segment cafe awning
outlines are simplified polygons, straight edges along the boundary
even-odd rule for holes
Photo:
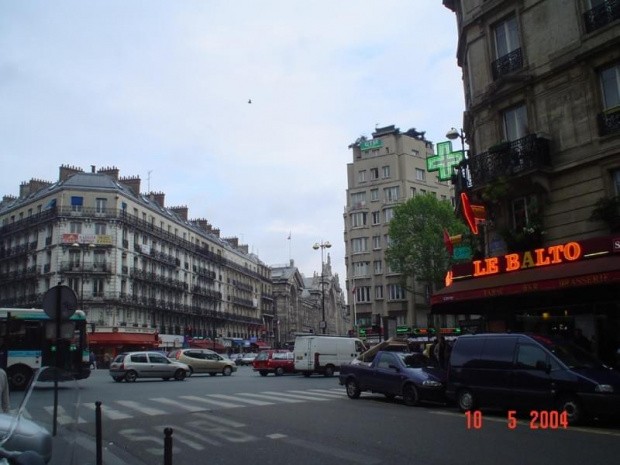
[[[132,333],[108,332],[99,332],[101,333],[88,334],[88,343],[92,346],[100,346],[104,345],[113,346],[115,345],[120,346],[134,345],[135,346],[144,346],[150,348],[157,347],[159,344],[159,340],[155,338],[154,334]]]
[[[258,347],[258,349],[269,349],[271,348],[270,344],[265,342],[259,341],[255,341],[250,344]]]
[[[454,303],[513,296],[550,291],[559,291],[590,286],[614,285],[620,281],[620,258],[617,254],[601,258],[596,257],[578,262],[561,264],[553,266],[534,268],[491,276],[458,281],[436,292],[431,298],[432,313],[443,313],[443,307],[448,306],[455,307]]]

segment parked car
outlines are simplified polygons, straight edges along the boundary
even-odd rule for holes
[[[178,381],[182,381],[191,373],[190,368],[187,364],[170,360],[161,353],[153,352],[130,352],[117,355],[110,365],[109,373],[116,382],[120,382],[124,380],[127,382],[135,382],[137,378],[161,378],[167,381],[172,378]]]
[[[405,404],[412,407],[423,401],[445,402],[446,372],[440,368],[428,366],[426,357],[420,353],[399,352],[391,351],[378,351],[370,362],[363,362],[358,359],[353,363],[340,365],[339,383],[345,386],[348,397],[352,399],[358,399],[361,393],[365,391],[384,394],[387,398],[402,397]]]
[[[237,367],[231,360],[224,357],[209,349],[201,349],[189,348],[187,349],[174,349],[168,354],[169,358],[183,363],[189,366],[190,374],[199,373],[207,373],[214,377],[219,373],[229,377],[232,373],[237,371]]]
[[[295,373],[294,359],[294,355],[292,352],[284,350],[266,350],[260,352],[253,362],[253,371],[257,372],[262,376],[266,376],[270,373],[273,373],[277,376],[281,376],[285,373]]]
[[[484,407],[501,407],[529,412],[533,410],[557,410],[566,414],[568,424],[577,424],[588,415],[603,416],[620,416],[620,373],[605,365],[583,350],[565,340],[549,336],[513,334],[482,334],[461,336],[456,341],[449,360],[447,396],[455,401],[461,410],[466,411]]]
[[[235,361],[236,365],[241,366],[250,366],[258,354],[254,353],[246,353],[248,354],[244,354],[241,358],[237,358]]]
[[[295,340],[294,352],[295,358],[295,369],[307,377],[314,373],[320,373],[327,377],[333,376],[334,372],[339,370],[341,364],[350,362],[367,349],[360,339],[352,338],[328,336],[316,336],[297,336]]]

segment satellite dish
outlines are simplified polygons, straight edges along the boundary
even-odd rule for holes
[[[64,285],[57,285],[57,286],[50,288],[45,294],[43,298],[43,308],[45,312],[55,322],[59,314],[61,320],[67,320],[73,316],[77,308],[78,299],[75,293],[71,287]],[[60,312],[58,312],[58,306],[60,306]]]

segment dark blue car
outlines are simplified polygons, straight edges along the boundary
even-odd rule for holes
[[[365,391],[384,394],[387,398],[402,397],[405,404],[409,406],[417,405],[422,401],[445,402],[446,372],[436,367],[427,366],[426,359],[422,354],[416,353],[382,351],[377,353],[372,362],[368,363],[358,361],[341,366],[339,377],[340,384],[345,386],[349,398],[356,399]]]

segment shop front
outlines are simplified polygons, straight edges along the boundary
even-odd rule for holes
[[[111,360],[117,355],[124,352],[148,350],[159,350],[160,341],[158,333],[132,332],[119,331],[119,328],[115,328],[110,331],[98,331],[94,333],[88,334],[88,340],[89,348],[95,355],[98,368],[99,367],[107,368]]]
[[[431,311],[435,314],[465,315],[460,321],[461,331],[465,333],[485,331],[501,332],[508,331],[521,331],[561,335],[569,339],[574,338],[575,330],[580,330],[587,339],[591,351],[605,361],[612,364],[617,363],[616,354],[620,346],[620,237],[605,236],[581,241],[573,241],[525,252],[515,253],[464,263],[455,264],[446,279],[446,286],[431,297]]]

